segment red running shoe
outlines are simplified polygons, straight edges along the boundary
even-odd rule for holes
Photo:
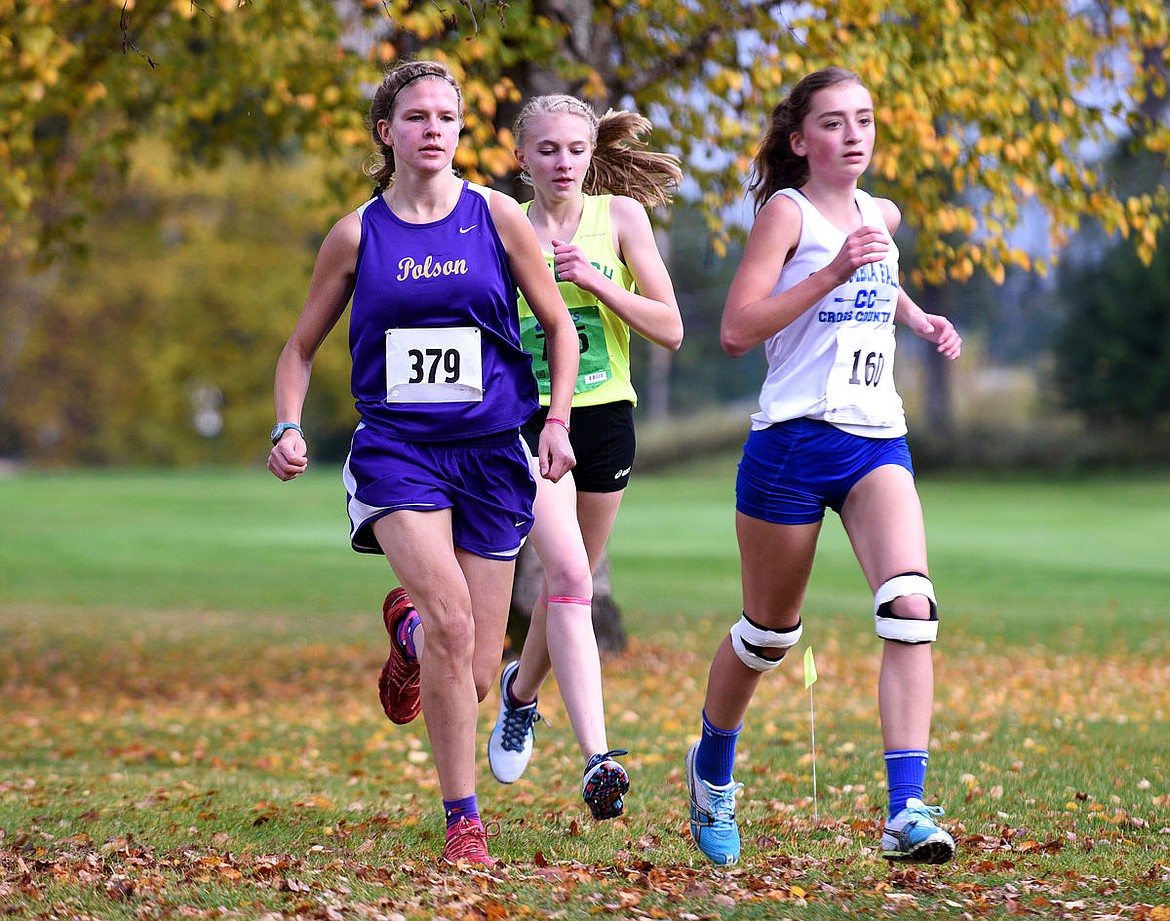
[[[452,864],[469,863],[490,867],[495,866],[496,860],[489,855],[487,847],[487,834],[481,822],[462,817],[455,826],[448,829],[443,852],[443,861]]]
[[[407,658],[397,639],[397,629],[400,622],[415,609],[405,589],[399,587],[392,590],[386,597],[383,608],[384,623],[390,636],[390,653],[383,668],[378,681],[379,698],[387,717],[396,724],[407,724],[414,720],[420,712],[420,667],[418,661]]]

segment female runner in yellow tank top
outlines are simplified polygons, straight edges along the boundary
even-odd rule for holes
[[[539,480],[531,539],[545,570],[544,587],[536,603],[520,659],[507,665],[501,677],[501,707],[488,746],[493,775],[504,784],[518,780],[531,758],[537,694],[550,669],[554,672],[584,760],[582,797],[597,820],[621,816],[630,779],[607,741],[599,654],[592,626],[592,576],[610,536],[634,460],[633,408],[637,399],[630,377],[630,330],[667,349],[679,348],[684,331],[671,280],[655,242],[646,208],[665,203],[682,178],[677,157],[643,149],[640,139],[651,123],[636,113],[611,111],[599,118],[589,105],[572,96],[550,95],[529,100],[515,124],[516,157],[535,194],[527,212],[577,328],[581,352],[571,419],[548,418],[548,377],[542,329],[520,300],[522,335],[541,388],[542,407],[524,431],[529,442],[548,423],[567,427],[578,463],[573,474],[555,482]]]

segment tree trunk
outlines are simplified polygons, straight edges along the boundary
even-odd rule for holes
[[[11,398],[16,386],[26,345],[35,332],[38,314],[44,308],[47,296],[60,279],[62,260],[55,260],[49,268],[36,272],[32,271],[26,259],[11,246],[0,246],[0,461],[9,456],[16,458],[24,455],[28,447],[21,440],[36,428]]]
[[[945,442],[953,437],[955,430],[954,410],[952,392],[951,362],[932,348],[926,353],[925,364],[926,389],[925,400],[925,412],[931,440]],[[930,314],[949,316],[949,287],[929,285],[922,290],[920,304],[923,310]]]
[[[510,658],[518,655],[527,633],[533,607],[542,586],[544,571],[538,556],[530,543],[524,546],[517,561],[516,574],[509,615],[505,656]],[[628,640],[619,609],[612,596],[611,573],[608,555],[604,554],[594,574],[594,586],[592,620],[599,650],[603,654],[621,654],[626,648]]]
[[[670,376],[673,354],[670,350],[649,343],[649,347],[642,350],[646,353],[647,365],[645,397],[638,402],[643,417],[652,422],[661,422],[668,418],[670,398]],[[664,228],[655,228],[655,239],[665,264],[670,265],[670,235]]]
[[[564,52],[571,59],[603,72],[608,64],[605,59],[609,36],[594,28],[592,0],[536,0],[533,6],[534,13],[567,23],[569,31]],[[507,655],[518,655],[527,632],[532,610],[543,580],[543,568],[531,544],[526,544],[518,558],[507,631],[508,643]],[[620,653],[626,648],[627,640],[619,608],[613,599],[608,556],[603,557],[594,576],[593,621],[599,649],[604,653]],[[501,104],[497,118],[510,125],[522,104],[533,96],[554,93],[583,94],[584,84],[573,85],[558,75],[548,62],[526,60],[510,72],[522,96],[519,101]],[[606,99],[585,98],[600,111],[604,111],[610,101]],[[517,183],[512,186],[517,197],[527,197],[527,193]],[[505,181],[500,184],[507,190],[509,184]]]

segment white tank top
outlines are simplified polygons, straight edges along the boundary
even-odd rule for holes
[[[759,396],[760,410],[752,415],[752,429],[762,429],[778,422],[804,417],[826,421],[847,432],[874,438],[894,438],[906,434],[904,408],[893,382],[894,320],[899,290],[897,246],[893,245],[883,261],[860,267],[848,281],[838,287],[765,342],[768,371]],[[802,224],[798,245],[783,269],[772,295],[782,293],[830,263],[840,250],[847,235],[831,224],[800,191],[784,188],[776,193],[794,200],[801,210]],[[864,191],[855,190],[855,199],[865,225],[886,227],[875,200]]]

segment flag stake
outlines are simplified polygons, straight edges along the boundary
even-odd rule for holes
[[[804,655],[804,667],[805,685],[809,693],[810,721],[810,746],[812,766],[812,778],[814,813],[814,821],[819,821],[819,816],[817,790],[815,728],[815,718],[812,686],[818,679],[812,647],[808,646]]]

